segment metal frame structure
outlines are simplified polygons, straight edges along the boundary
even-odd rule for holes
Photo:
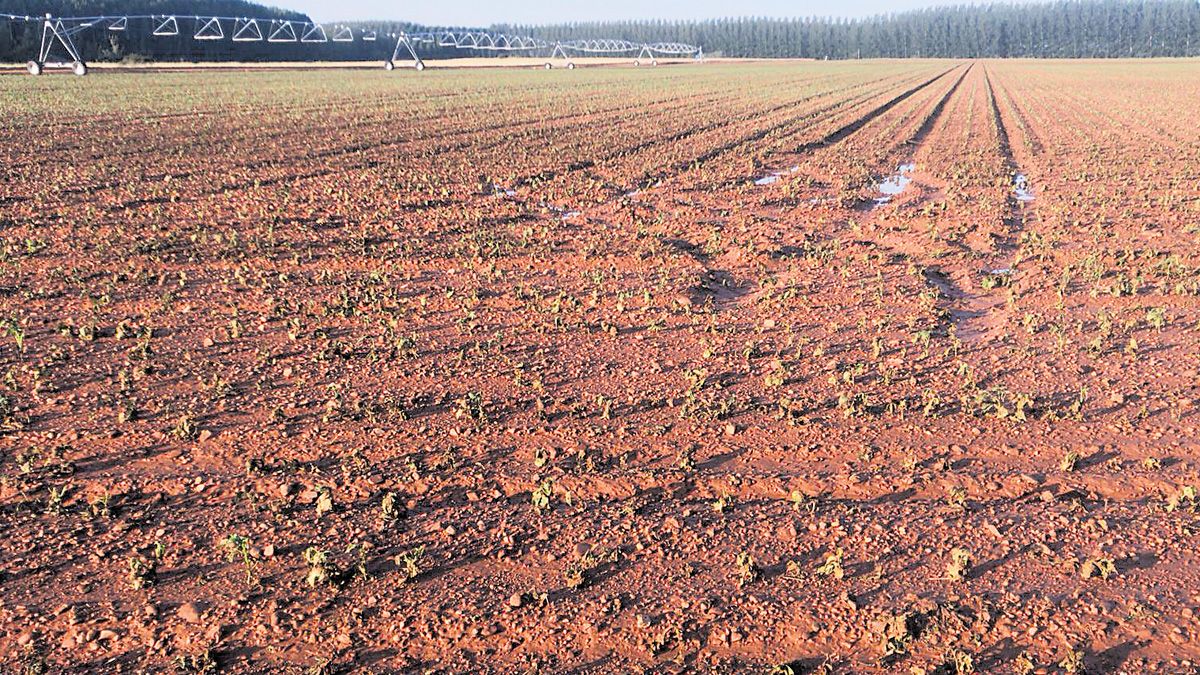
[[[233,33],[231,39],[234,42],[260,42],[265,38],[257,19],[239,19],[234,22]]]
[[[47,14],[44,19],[40,46],[37,59],[29,61],[26,66],[29,73],[36,76],[41,74],[45,67],[68,68],[78,76],[86,75],[88,69],[73,41],[72,36],[89,28],[95,23],[89,22],[81,22],[75,25],[70,25],[62,19]],[[56,47],[62,49],[69,61],[62,61],[62,55],[55,56]]]
[[[193,39],[198,40],[221,40],[225,38],[225,34],[219,19],[214,17],[204,22],[193,35]],[[201,21],[200,17],[196,17],[197,25]]]
[[[651,65],[657,65],[658,56],[680,56],[703,60],[703,48],[683,43],[638,43],[620,39],[584,39],[552,42],[538,38],[480,31],[438,31],[399,34],[392,58],[384,65],[390,71],[400,62],[419,71],[426,67],[417,50],[417,45],[425,44],[486,52],[550,52],[544,67],[551,70],[555,59],[561,59],[568,70],[576,68],[572,56],[637,54],[633,65],[640,66],[646,58]]]
[[[130,21],[143,22],[153,37],[180,37],[180,18],[194,20],[191,38],[198,41],[215,41],[285,43],[368,42],[378,40],[377,30],[355,30],[345,25],[334,25],[331,36],[322,24],[309,21],[240,17],[168,15],[65,17],[55,17],[49,14],[41,17],[0,14],[0,20],[42,23],[42,36],[37,58],[27,63],[27,70],[34,75],[41,75],[46,68],[65,68],[78,75],[86,75],[88,67],[71,37],[96,26],[113,33],[130,30]],[[391,58],[384,63],[389,72],[401,64],[419,71],[426,69],[417,46],[427,45],[489,53],[527,52],[531,55],[548,54],[544,67],[551,70],[554,60],[561,60],[566,69],[575,69],[574,57],[594,55],[623,55],[636,53],[633,65],[656,64],[659,56],[690,57],[699,60],[703,58],[702,48],[682,43],[641,43],[608,38],[552,41],[530,36],[475,30],[441,30],[426,32],[388,34],[397,41]]]

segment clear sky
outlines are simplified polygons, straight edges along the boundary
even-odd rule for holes
[[[834,3],[808,0],[593,0],[589,2],[556,0],[409,0],[401,2],[383,0],[258,0],[263,3],[306,12],[316,21],[383,19],[406,20],[428,25],[485,26],[498,23],[538,24],[596,20],[647,19],[697,19],[738,16],[802,17],[807,16],[836,16],[857,17],[946,4],[966,4],[958,0],[843,0]]]

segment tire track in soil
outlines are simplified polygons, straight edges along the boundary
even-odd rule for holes
[[[1005,238],[997,244],[996,254],[984,260],[984,268],[978,272],[1011,285],[1017,283],[1017,252],[1021,236],[1025,232],[1032,217],[1036,219],[1036,212],[1028,203],[1020,200],[1016,191],[1016,177],[1020,175],[1027,176],[1027,172],[1017,159],[1011,144],[1011,137],[1003,116],[990,73],[984,65],[983,70],[987,99],[997,138],[997,146],[1012,182],[1006,197],[1007,215],[1004,220],[1006,231]],[[989,341],[997,339],[1011,319],[1013,311],[1007,302],[990,303],[982,318],[987,320],[977,321],[971,332],[960,333],[960,339]]]
[[[815,150],[833,145],[848,138],[901,103],[963,66],[959,64],[901,93],[819,139],[799,145],[795,153],[788,153],[789,162]],[[749,292],[729,287],[727,281],[733,277],[729,272],[708,267],[703,260],[698,260],[704,267],[704,278],[714,281],[714,285],[705,284],[703,288],[713,295],[714,303],[720,308],[730,309],[739,305]],[[911,138],[897,145],[911,144],[919,137],[923,140],[923,132],[927,132],[974,65],[970,63],[963,71],[935,106]]]
[[[1010,284],[1015,282],[1015,261],[1018,242],[1028,222],[1030,210],[1018,198],[1013,186],[1006,197],[1008,213],[1005,219],[1006,236],[994,254],[984,257],[981,269],[954,267],[944,271],[939,265],[927,265],[923,273],[925,278],[949,304],[947,308],[957,338],[965,343],[984,343],[994,341],[1008,324],[1012,311],[1004,300],[997,302],[992,296],[969,291],[965,283],[956,280],[969,280],[975,275],[989,274],[994,278]],[[989,113],[995,128],[997,149],[1011,178],[1024,172],[1015,156],[991,78],[985,66],[981,65]],[[921,259],[920,252],[907,245],[904,252]],[[932,128],[932,120],[918,147],[924,148],[925,137]]]
[[[720,145],[688,160],[676,162],[648,182],[652,185],[679,177],[699,163],[708,161],[763,138],[775,131],[784,129],[812,116],[832,112],[848,106],[852,107],[863,102],[852,97],[829,104],[757,130]],[[810,141],[797,146],[796,155],[831,145],[849,136],[904,101],[962,67],[962,64],[957,64],[913,86],[815,141]],[[706,256],[698,255],[699,247],[687,242],[677,242],[676,248],[694,258],[703,268],[703,278],[713,281],[713,285],[705,283],[699,292],[713,295],[715,302],[723,304],[735,303],[746,293],[736,291],[725,283],[731,276],[727,271],[711,269]],[[624,194],[580,210],[580,217],[607,207],[626,198]],[[684,132],[680,138],[727,126],[739,120],[727,120]],[[770,108],[769,112],[777,111],[833,92],[826,92]],[[883,78],[837,91],[851,91],[888,79]],[[556,172],[551,178],[588,167],[571,167],[565,172]],[[972,66],[968,66],[955,84],[955,88]],[[511,198],[517,201],[525,201],[518,198]]]
[[[945,307],[955,336],[964,342],[974,342],[987,335],[987,328],[979,325],[980,321],[990,316],[997,306],[989,297],[971,292],[961,280],[970,278],[971,271],[957,267],[945,270],[941,262],[931,262],[925,246],[911,240],[907,234],[893,233],[876,219],[876,236],[870,243],[899,254],[921,265],[923,278],[945,301]],[[962,83],[977,64],[972,63],[934,107],[910,139],[903,143],[913,147],[914,164],[921,165],[914,158],[925,154],[930,136],[945,113],[946,107],[959,90]],[[934,189],[936,194],[941,190],[924,179],[914,178],[914,185]],[[933,197],[926,195],[920,199],[928,202]]]
[[[951,320],[955,337],[965,343],[987,342],[992,335],[992,331],[1003,326],[1006,322],[1007,313],[1003,302],[997,303],[992,298],[968,290],[968,283],[974,274],[982,271],[974,268],[963,269],[959,265],[947,272],[941,269],[940,265],[927,265],[922,273],[926,281],[936,288],[939,294],[948,301],[947,311]],[[997,119],[996,128],[998,144],[1006,159],[1006,164],[1011,165],[1011,154],[1008,148],[1007,133]],[[924,148],[926,138],[932,129],[932,123],[922,138],[918,148]],[[990,103],[995,101],[989,86],[986,90]],[[984,265],[986,269],[997,269],[1000,265]],[[986,68],[981,65],[982,70],[986,81]],[[1010,194],[1010,212],[1013,201]],[[1005,313],[999,316],[998,311]]]

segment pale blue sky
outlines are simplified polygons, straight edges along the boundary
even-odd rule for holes
[[[497,23],[536,24],[594,20],[649,19],[698,19],[737,16],[771,16],[775,17],[836,16],[856,17],[945,4],[964,4],[955,0],[843,0],[835,3],[801,0],[595,0],[589,2],[542,0],[407,0],[403,2],[378,0],[259,0],[269,4],[306,12],[316,21],[383,19],[407,20],[429,25],[485,26]]]

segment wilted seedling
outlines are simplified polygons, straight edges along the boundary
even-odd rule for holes
[[[946,658],[945,668],[954,675],[972,675],[975,671],[975,667],[973,659],[970,655],[963,651],[958,649],[952,649]]]
[[[403,581],[408,581],[416,579],[422,572],[420,564],[425,554],[426,548],[422,545],[396,556],[394,562],[401,572]]]
[[[1076,675],[1084,672],[1084,655],[1082,651],[1074,648],[1068,648],[1067,652],[1063,659],[1059,662],[1059,666],[1069,675]]]
[[[619,548],[615,548],[602,552],[597,552],[590,550],[582,554],[579,558],[568,565],[564,572],[564,578],[568,587],[575,589],[583,588],[587,585],[598,568],[606,564],[612,564],[619,560],[621,553]]]
[[[1069,409],[1069,414],[1072,419],[1079,421],[1083,421],[1083,409],[1088,397],[1088,388],[1085,386],[1081,386],[1077,395],[1073,401]]]
[[[93,518],[100,517],[110,517],[112,514],[110,502],[111,498],[109,493],[106,491],[89,502],[89,512]]]
[[[456,417],[466,417],[476,422],[484,422],[487,418],[484,399],[481,393],[477,391],[467,392],[467,394],[458,400],[458,408],[455,413]]]
[[[1098,576],[1102,579],[1106,580],[1117,573],[1117,569],[1113,558],[1101,557],[1086,560],[1080,567],[1079,573],[1081,578],[1085,580]]]
[[[536,467],[541,468],[549,464],[550,458],[548,451],[540,447],[535,449],[533,455],[533,462]]]
[[[1190,485],[1184,485],[1176,492],[1167,497],[1165,508],[1167,512],[1173,512],[1177,510],[1186,509],[1193,512],[1197,511],[1197,492],[1195,487]]]
[[[761,577],[761,570],[752,557],[748,552],[743,551],[737,554],[735,561],[738,574],[739,584],[745,586],[757,580]]]
[[[181,440],[195,440],[199,435],[199,431],[194,419],[188,415],[183,415],[177,420],[175,425],[171,431],[172,435]]]
[[[156,579],[157,560],[145,560],[137,556],[133,556],[128,559],[128,579],[133,590],[139,590],[153,585]]]
[[[732,495],[725,493],[720,496],[711,503],[713,511],[717,513],[724,513],[732,507],[734,501]]]
[[[334,506],[331,489],[325,486],[320,486],[315,490],[317,491],[316,510],[318,517],[333,510]]]
[[[830,576],[839,579],[843,579],[845,574],[843,565],[844,551],[840,546],[835,551],[831,552],[826,555],[823,563],[816,568],[816,572],[823,576]]]
[[[690,445],[679,451],[676,462],[678,468],[683,471],[690,472],[695,469],[694,448]]]
[[[960,510],[966,510],[967,502],[967,493],[966,489],[960,486],[950,486],[947,490],[946,500],[948,505],[953,508]]]
[[[539,486],[532,492],[531,498],[531,502],[536,510],[540,512],[546,511],[551,508],[551,502],[553,494],[553,480],[548,478],[541,482]]]
[[[309,546],[303,553],[304,562],[308,565],[308,571],[306,577],[306,582],[308,586],[315,587],[330,580],[330,573],[328,553],[314,546]]]
[[[902,656],[908,653],[909,647],[914,637],[911,624],[911,616],[906,614],[885,615],[879,622],[880,636],[884,658],[889,659]]]
[[[955,547],[950,552],[950,561],[947,566],[947,579],[954,581],[961,581],[967,579],[971,563],[971,555],[969,551],[963,548]]]
[[[799,660],[781,664],[775,666],[769,671],[769,675],[833,675],[834,671],[834,666],[833,661],[827,657],[820,664],[814,667],[806,665],[804,662]]]
[[[1060,470],[1066,472],[1073,472],[1076,468],[1078,462],[1080,458],[1080,454],[1074,450],[1069,450],[1063,457],[1060,462]]]
[[[389,491],[383,497],[381,501],[381,511],[383,519],[389,521],[398,519],[401,515],[401,510],[397,503],[397,499],[395,493]]]

